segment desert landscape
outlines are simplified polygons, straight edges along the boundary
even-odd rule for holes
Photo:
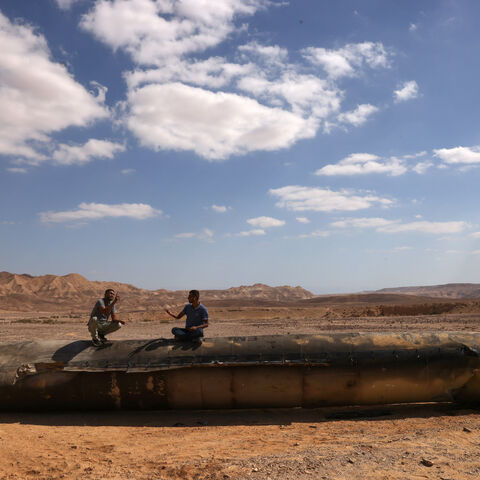
[[[30,478],[41,479],[242,479],[444,479],[459,480],[479,477],[480,416],[477,408],[444,403],[310,409],[283,409],[204,411],[143,411],[46,413],[0,412],[0,478],[13,480]],[[221,290],[201,291],[201,301],[209,308],[211,324],[205,334],[211,337],[330,332],[423,331],[477,331],[480,317],[480,284],[455,284],[427,287],[410,287],[344,295],[315,295],[300,287],[273,287],[257,284]],[[119,317],[127,322],[124,328],[112,335],[112,341],[129,338],[148,339],[170,336],[170,329],[178,323],[165,314],[164,307],[181,310],[188,291],[146,290],[114,282],[92,282],[77,274],[38,277],[1,272],[0,277],[0,319],[3,343],[23,340],[60,339],[68,341],[88,338],[86,323],[93,304],[108,285],[120,292]]]

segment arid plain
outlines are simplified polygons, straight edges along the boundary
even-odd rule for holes
[[[431,405],[379,406],[366,408],[280,409],[265,410],[30,413],[0,412],[0,479],[219,479],[431,479],[458,480],[480,478],[480,411],[471,407],[467,409],[447,404]],[[263,285],[202,292],[202,301],[209,308],[211,324],[206,333],[210,337],[330,332],[403,331],[479,331],[480,307],[478,285],[461,284],[404,291],[387,291],[353,295],[315,296],[299,287],[268,287]],[[52,338],[68,340],[87,339],[86,322],[93,303],[111,283],[91,282],[78,275],[33,277],[2,272],[0,276],[0,323],[3,342]],[[148,291],[122,284],[113,284],[120,292],[119,316],[128,322],[126,326],[111,336],[112,340],[128,338],[150,339],[169,336],[175,322],[164,313],[163,306],[178,310],[185,302],[186,292]]]

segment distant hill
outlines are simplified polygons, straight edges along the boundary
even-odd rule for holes
[[[387,288],[381,289],[374,292],[367,292],[370,293],[387,293],[407,295],[412,295],[439,298],[466,299],[480,298],[480,284],[472,283],[453,283],[449,284],[428,286],[415,286],[409,287]]]
[[[48,275],[38,276],[0,272],[0,310],[37,311],[70,311],[87,310],[92,307],[95,299],[102,297],[105,288],[113,288],[118,291],[121,297],[121,308],[135,309],[158,308],[185,303],[187,296],[187,290],[170,291],[165,289],[153,290],[141,289],[129,284],[114,282],[90,281],[78,274],[74,273],[63,276]],[[298,286],[294,287],[287,286],[273,287],[262,284],[234,287],[224,290],[201,290],[201,300],[206,302],[210,301],[216,304],[232,301],[262,303],[298,301],[315,297],[312,293]]]
[[[426,302],[436,301],[437,300],[430,297],[404,294],[384,292],[380,292],[353,294],[323,295],[304,300],[302,303],[306,304],[317,305],[325,304],[328,305],[351,304],[417,304],[423,301]]]

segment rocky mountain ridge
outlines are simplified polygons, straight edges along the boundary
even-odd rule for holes
[[[374,291],[376,293],[387,294],[397,294],[423,296],[427,297],[436,298],[469,299],[480,298],[480,284],[474,283],[449,283],[451,284],[446,284],[427,286],[414,286],[408,287],[386,288]]]
[[[43,310],[58,309],[66,309],[75,310],[88,308],[96,298],[102,297],[105,288],[113,288],[120,293],[122,305],[128,308],[159,308],[163,305],[181,304],[185,302],[187,295],[187,290],[170,291],[165,289],[149,290],[138,288],[132,285],[118,282],[90,281],[81,275],[74,273],[62,276],[50,275],[34,276],[27,274],[17,274],[6,272],[0,272],[0,310],[12,310],[29,311],[33,309]],[[281,302],[307,299],[315,297],[312,293],[299,286],[295,287],[285,286],[273,287],[259,283],[251,286],[232,287],[224,290],[202,290],[201,295],[201,301],[225,301],[223,300]]]

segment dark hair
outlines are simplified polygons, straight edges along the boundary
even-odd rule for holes
[[[109,288],[105,290],[104,295],[108,295],[106,294],[111,291],[114,292],[116,291],[112,288]]]
[[[198,290],[190,290],[189,294],[190,296],[190,294],[194,296],[198,299],[199,299],[200,294]]]

